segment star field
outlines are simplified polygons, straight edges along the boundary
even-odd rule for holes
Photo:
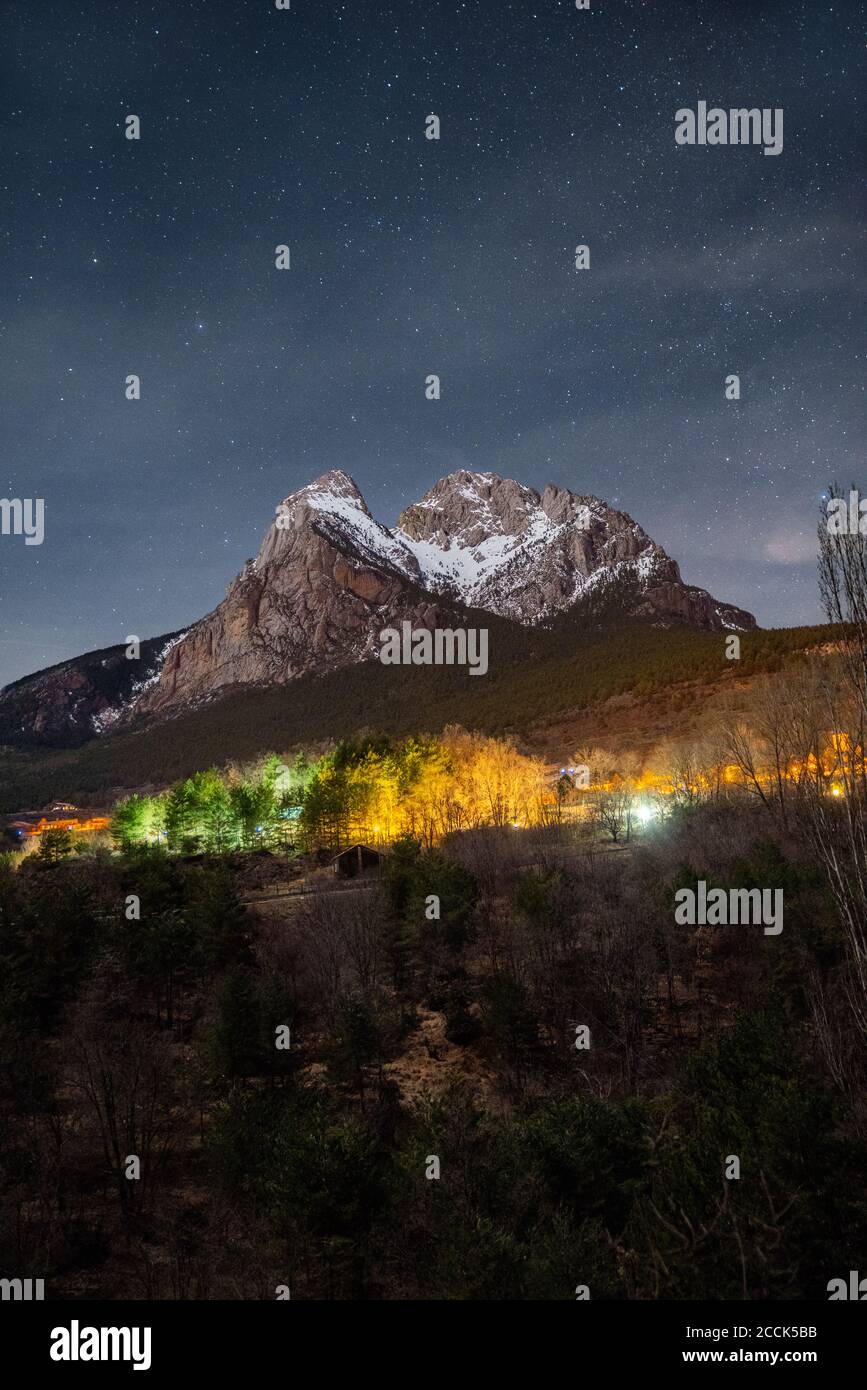
[[[863,479],[865,307],[863,104],[866,38],[860,4],[736,0],[725,5],[599,0],[580,13],[570,1],[346,4],[295,0],[287,13],[258,0],[7,0],[0,12],[2,176],[0,380],[4,419],[3,496],[45,498],[47,535],[41,548],[0,536],[0,683],[85,650],[173,630],[209,611],[260,539],[280,498],[331,467],[349,471],[379,518],[389,523],[442,474],[463,466],[600,495],[631,513],[680,563],[684,578],[754,612],[764,626],[817,621],[814,528],[824,485]],[[785,149],[773,159],[754,148],[676,147],[674,111],[698,102],[785,109]],[[724,399],[727,374],[741,376],[741,401]],[[424,378],[440,375],[442,400],[425,400]],[[291,270],[274,270],[275,246],[291,247]],[[574,247],[590,245],[591,269],[575,271]],[[124,398],[129,373],[141,376],[141,401]],[[127,114],[140,116],[141,140],[124,138]],[[430,112],[443,123],[440,141],[424,139]]]

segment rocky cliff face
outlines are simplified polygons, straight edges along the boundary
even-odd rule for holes
[[[350,476],[335,469],[283,500],[256,556],[230,584],[223,602],[186,632],[148,642],[134,673],[121,648],[84,657],[30,677],[0,692],[0,742],[75,742],[135,719],[168,712],[217,695],[233,686],[284,683],[309,670],[322,671],[359,662],[379,651],[379,633],[404,621],[426,628],[479,624],[465,610],[477,608],[524,625],[546,624],[561,614],[582,615],[603,609],[663,625],[685,623],[713,630],[753,628],[754,617],[682,582],[677,564],[629,516],[594,498],[549,485],[543,493],[492,473],[458,472],[440,480],[418,503],[406,509],[391,532],[374,518]]]
[[[710,629],[755,627],[752,615],[714,600],[704,590],[684,586],[677,563],[628,516],[595,497],[578,495],[550,484],[543,493],[492,473],[459,472],[439,481],[421,501],[403,512],[394,534],[417,560],[424,586],[435,592],[455,594],[465,603],[532,625],[620,590],[632,611],[658,621],[683,621]]]
[[[449,626],[455,607],[419,587],[420,571],[412,556],[372,515],[352,479],[335,470],[284,499],[257,555],[231,584],[221,605],[195,625],[168,655],[159,681],[134,704],[137,716],[209,696],[230,685],[282,683],[310,670],[323,671],[360,661],[379,649],[378,632],[408,619],[417,627]]]

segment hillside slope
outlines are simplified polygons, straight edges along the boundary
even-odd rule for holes
[[[708,700],[739,683],[780,667],[790,657],[828,640],[828,627],[760,631],[743,636],[740,662],[726,660],[724,636],[680,627],[663,633],[635,624],[578,634],[573,626],[545,630],[522,629],[491,619],[492,668],[484,679],[474,679],[460,668],[385,667],[374,661],[345,670],[301,677],[290,685],[236,690],[218,699],[148,726],[115,732],[76,750],[0,750],[0,811],[8,812],[61,797],[83,804],[101,804],[128,790],[158,788],[195,770],[303,747],[315,749],[365,730],[389,733],[437,732],[450,723],[514,738],[520,747],[558,763],[583,742],[640,747],[657,740],[682,736],[701,724]]]

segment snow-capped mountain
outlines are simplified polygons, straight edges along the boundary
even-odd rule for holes
[[[306,672],[329,670],[363,661],[379,651],[379,632],[407,620],[417,627],[478,626],[478,609],[524,626],[547,625],[562,615],[611,614],[642,618],[661,626],[684,623],[712,630],[754,628],[753,615],[716,601],[704,590],[683,584],[677,564],[630,517],[596,498],[548,485],[543,493],[492,473],[460,471],[443,478],[390,529],[375,519],[356,485],[346,472],[334,469],[282,500],[258,553],[232,582],[219,606],[184,632],[147,643],[148,665],[133,673],[122,648],[83,657],[15,683],[0,693],[0,742],[42,741],[50,727],[51,741],[97,735],[135,719],[173,711],[243,685],[283,684]],[[123,680],[106,682],[106,669],[123,671]]]
[[[606,590],[629,589],[638,594],[640,610],[662,618],[667,606],[671,614],[706,627],[754,627],[751,615],[713,602],[705,592],[684,587],[677,564],[630,517],[592,496],[579,496],[550,484],[543,493],[492,473],[459,472],[440,480],[420,501],[403,512],[394,535],[406,545],[420,567],[424,586],[437,593],[449,593],[470,604],[526,624],[544,622],[558,613],[576,608]]]
[[[490,472],[459,471],[441,479],[419,502],[404,510],[392,531],[376,520],[350,476],[336,469],[283,500],[278,509],[278,519],[252,568],[256,572],[281,555],[280,532],[295,529],[297,519],[307,520],[337,548],[367,564],[404,577],[435,595],[529,625],[547,621],[558,613],[578,608],[602,590],[638,593],[640,611],[658,618],[684,619],[705,627],[743,630],[756,626],[751,614],[715,601],[703,590],[683,584],[677,563],[631,518],[594,496],[580,496],[550,484],[543,493]]]

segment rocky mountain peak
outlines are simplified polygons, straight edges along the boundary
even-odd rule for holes
[[[265,537],[254,565],[256,572],[263,573],[275,563],[296,562],[316,536],[355,556],[360,562],[382,567],[408,578],[419,579],[419,570],[413,559],[394,539],[388,529],[374,518],[360,490],[350,476],[339,468],[327,472],[287,497],[277,506],[275,518]]]
[[[491,472],[474,472],[459,470],[439,480],[418,503],[406,509],[399,518],[395,534],[404,535],[413,541],[438,539],[439,544],[444,545],[451,540],[463,546],[475,546],[494,536],[520,535],[527,529],[539,504],[539,495],[534,489]]]
[[[29,724],[23,713],[30,698],[52,706],[50,737],[62,738],[65,727],[80,741],[83,721],[97,733],[131,718],[166,712],[209,698],[232,686],[282,684],[307,671],[323,671],[365,660],[378,650],[378,632],[407,620],[415,627],[455,626],[467,619],[466,609],[480,609],[527,626],[547,624],[563,613],[640,617],[662,626],[685,623],[711,630],[755,627],[754,617],[682,582],[677,563],[630,517],[597,498],[549,484],[543,492],[490,472],[457,471],[441,479],[402,515],[393,531],[376,519],[349,473],[334,468],[282,499],[257,554],[230,583],[222,603],[183,633],[155,641],[148,671],[115,699],[99,696],[96,665],[86,656],[63,666],[49,684],[51,701],[42,700],[41,672],[0,693],[0,724],[26,740]]]
[[[322,474],[314,480],[286,496],[275,508],[275,516],[271,531],[290,532],[311,521],[316,514],[344,516],[351,518],[356,514],[370,519],[371,514],[363,496],[352,478],[342,470],[334,469]]]
[[[653,584],[681,584],[678,565],[628,516],[595,497],[578,495],[550,483],[542,492],[494,473],[461,470],[442,479],[416,504],[403,512],[394,533],[417,560],[424,584],[435,592],[459,595],[464,602],[528,624],[547,619],[614,585],[648,590]]]
[[[289,507],[300,504],[326,510],[332,505],[347,503],[369,516],[370,512],[362,493],[350,475],[341,469],[333,469],[327,471],[312,481],[288,496],[280,505]]]

